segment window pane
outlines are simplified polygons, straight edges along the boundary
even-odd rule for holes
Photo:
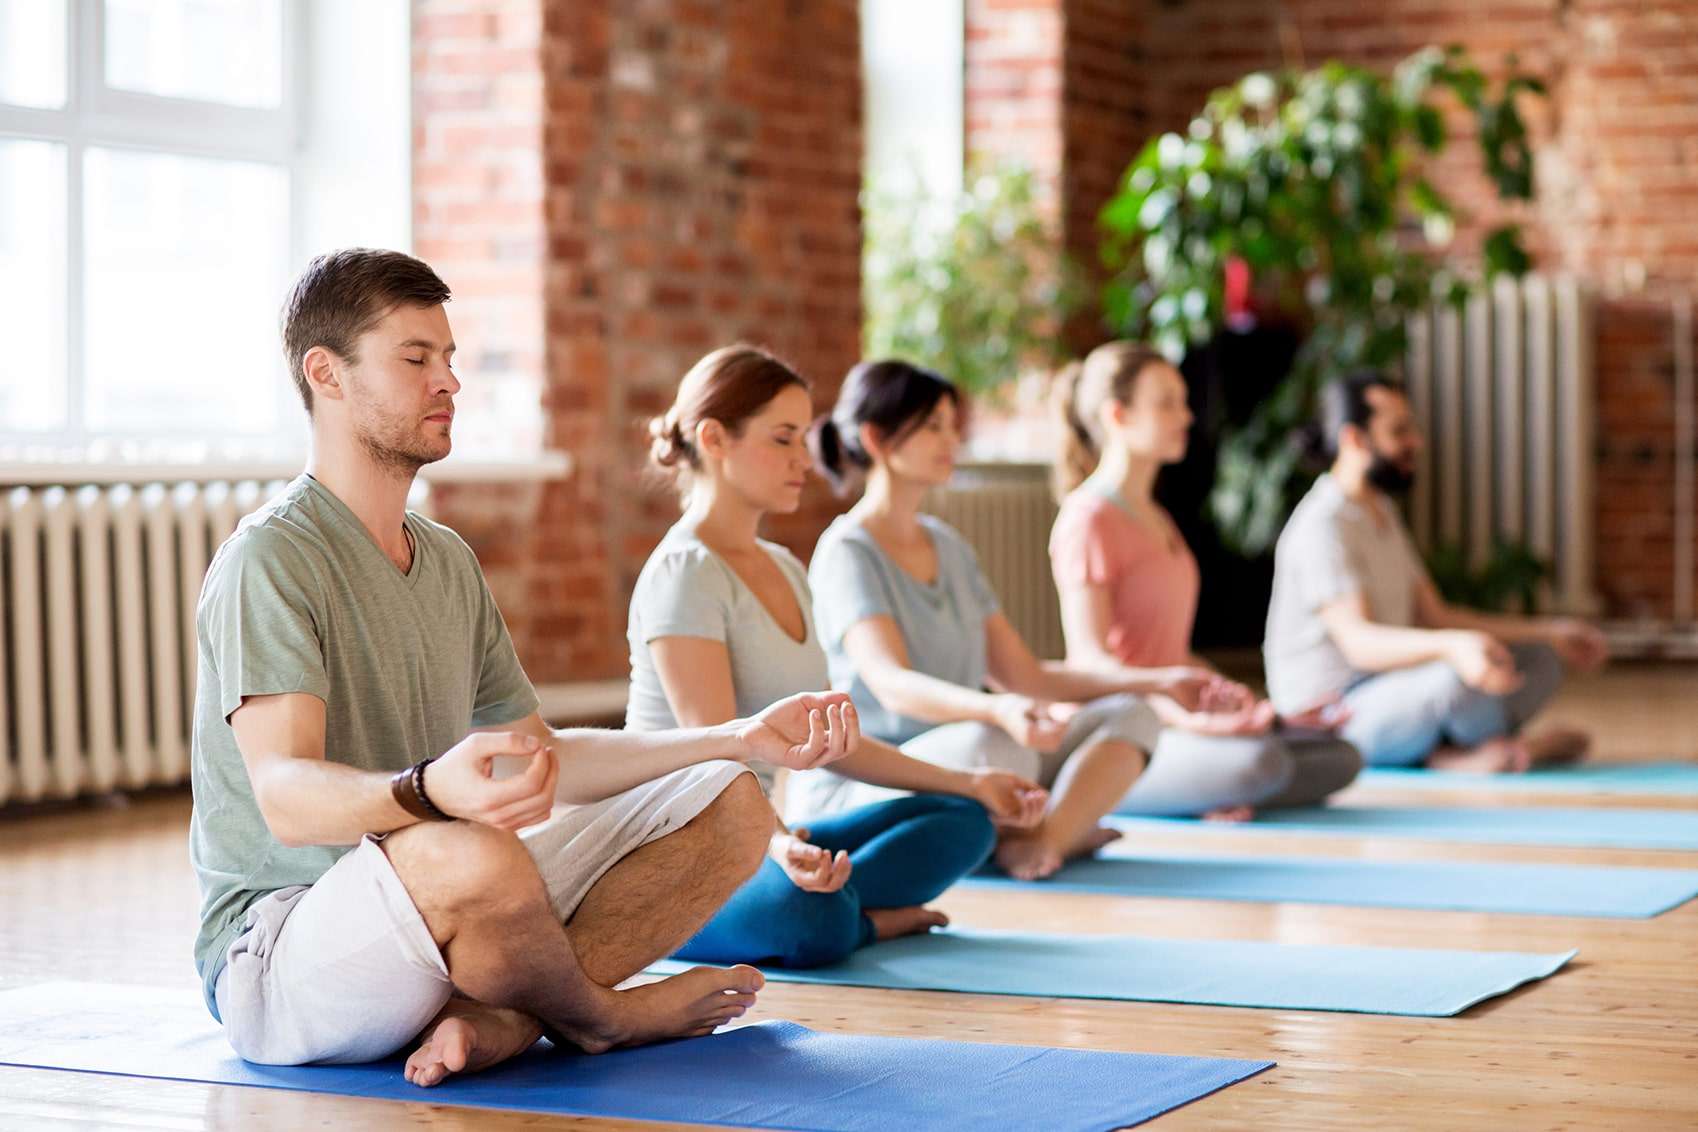
[[[67,0],[0,0],[0,102],[39,108],[60,108],[66,100],[66,26]]]
[[[105,0],[106,83],[113,88],[154,95],[209,101],[236,106],[266,108],[280,106],[283,47],[281,0]]]
[[[64,429],[68,402],[66,391],[66,151],[63,145],[44,142],[0,139],[0,302],[6,341],[0,353],[0,431],[16,432]]]
[[[285,283],[289,226],[287,174],[280,166],[91,148],[85,160],[85,414],[90,431],[261,433],[276,425],[279,383],[286,380],[277,343],[276,316]]]

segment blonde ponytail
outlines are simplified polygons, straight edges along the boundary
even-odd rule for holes
[[[1052,399],[1058,426],[1059,448],[1053,466],[1053,489],[1058,500],[1063,499],[1084,481],[1096,467],[1100,454],[1096,441],[1078,412],[1078,390],[1084,367],[1081,361],[1070,362],[1055,375]]]
[[[1146,345],[1129,341],[1113,341],[1095,348],[1080,362],[1071,363],[1057,374],[1054,398],[1060,423],[1060,447],[1054,467],[1054,486],[1059,499],[1077,488],[1095,469],[1101,457],[1100,414],[1108,400],[1129,406],[1138,376],[1151,364],[1165,362],[1163,355]]]

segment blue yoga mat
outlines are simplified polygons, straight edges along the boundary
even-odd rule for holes
[[[404,1081],[400,1059],[355,1066],[271,1067],[237,1059],[194,991],[58,982],[0,993],[0,1064],[534,1112],[767,1128],[884,1132],[891,1128],[1009,1128],[1099,1130],[1139,1123],[1268,1069],[1270,1061],[1168,1056],[819,1033],[791,1022],[769,1021],[698,1039],[589,1057],[555,1052],[544,1043],[509,1063],[424,1090]]]
[[[1296,832],[1371,837],[1392,837],[1462,842],[1671,850],[1698,850],[1698,810],[1526,807],[1493,808],[1330,806],[1259,811],[1252,821],[1241,823],[1211,822],[1197,819],[1111,816],[1107,822],[1126,830],[1186,823],[1199,830]]]
[[[1135,857],[1107,856],[1071,863],[1046,881],[1024,882],[986,873],[967,879],[968,885],[1190,899],[1304,903],[1521,914],[1647,919],[1698,897],[1698,870],[1472,862],[1401,862],[1295,858],[1196,857],[1139,854]]]
[[[1376,787],[1418,787],[1434,789],[1470,789],[1538,793],[1604,793],[1662,795],[1698,795],[1698,762],[1650,762],[1646,763],[1604,763],[1540,768],[1517,774],[1495,774],[1436,771],[1420,768],[1366,768],[1357,779],[1358,784]]]
[[[952,929],[870,945],[831,967],[802,970],[762,966],[768,978],[777,981],[971,993],[1159,1002],[1444,1017],[1554,973],[1578,952],[1556,954],[1291,945],[1261,942],[1032,933]],[[668,960],[650,970],[669,974],[690,965]]]

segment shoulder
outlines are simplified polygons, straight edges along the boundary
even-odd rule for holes
[[[937,564],[944,574],[954,577],[983,574],[978,557],[978,551],[962,533],[932,514],[921,514],[920,523],[932,537],[932,545],[937,547]]]
[[[441,547],[453,553],[475,560],[475,555],[470,546],[460,534],[452,528],[418,512],[409,510],[406,514],[416,533],[428,544]]]
[[[1355,517],[1347,499],[1323,477],[1309,491],[1298,503],[1281,534],[1280,543],[1304,540],[1337,538],[1355,523]]]
[[[203,589],[212,593],[245,587],[265,578],[279,583],[290,578],[302,585],[317,576],[321,565],[329,555],[329,546],[312,526],[303,524],[286,510],[267,506],[241,520],[234,532],[220,545],[207,572]]]
[[[1093,491],[1074,490],[1061,501],[1053,529],[1054,535],[1064,537],[1103,533],[1117,529],[1124,524],[1124,512],[1114,503]]]
[[[707,546],[691,535],[680,534],[675,530],[667,535],[650,555],[639,574],[634,597],[663,600],[683,592],[701,593],[729,599],[732,594],[730,570]]]
[[[877,568],[881,553],[866,530],[847,516],[841,516],[830,524],[817,540],[809,570],[834,569]]]
[[[802,580],[805,584],[807,576],[807,568],[797,556],[782,544],[760,538],[759,544],[790,578]]]
[[[972,553],[972,546],[961,533],[944,521],[934,516],[922,513],[918,517],[921,524],[931,536],[935,545],[941,550],[947,549],[952,552],[958,553],[963,552]]]
[[[457,572],[472,575],[481,580],[483,575],[481,564],[472,548],[459,533],[452,528],[416,512],[408,511],[407,518],[422,546],[437,554]]]

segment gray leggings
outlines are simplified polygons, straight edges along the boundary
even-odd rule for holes
[[[1343,699],[1353,715],[1342,731],[1362,752],[1369,765],[1420,766],[1440,746],[1474,747],[1491,740],[1516,733],[1558,691],[1564,670],[1557,653],[1544,643],[1528,642],[1508,645],[1524,684],[1516,691],[1502,697],[1469,688],[1448,664],[1438,661],[1368,677],[1349,689]]]
[[[1351,744],[1332,736],[1277,732],[1256,736],[1212,736],[1171,729],[1162,731],[1149,766],[1115,809],[1116,814],[1166,816],[1198,815],[1214,810],[1244,806],[1267,808],[1313,804],[1353,782],[1362,765],[1362,757]]]
[[[1160,722],[1140,697],[1122,694],[1103,697],[1085,704],[1070,722],[1059,748],[1043,754],[1021,745],[999,727],[974,721],[939,725],[902,744],[901,751],[914,759],[959,770],[994,768],[1011,771],[1046,786],[1052,785],[1068,759],[1078,750],[1104,740],[1121,740],[1148,752],[1161,732]],[[831,813],[900,797],[908,792],[856,782],[825,769],[791,774],[785,786],[784,818],[788,823],[804,822],[812,815]]]
[[[1050,787],[1072,753],[1103,738],[1121,739],[1153,753],[1148,766],[1114,811],[1131,815],[1193,815],[1236,806],[1286,806],[1313,803],[1351,783],[1361,767],[1361,757],[1350,744],[1334,738],[1275,734],[1251,737],[1216,737],[1165,729],[1141,698],[1118,694],[1093,701],[1079,711],[1057,751],[1043,755],[1017,743],[998,727],[969,721],[938,726],[907,742],[900,748],[912,758],[958,769],[996,768],[1012,771]],[[903,792],[862,784],[822,770],[790,775],[786,789],[785,820],[792,821],[901,796]]]

